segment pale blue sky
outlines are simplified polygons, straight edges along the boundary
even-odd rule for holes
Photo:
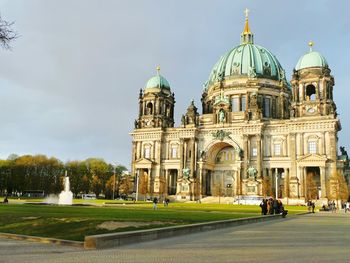
[[[176,97],[176,126],[192,98],[199,105],[203,83],[207,80],[212,67],[222,54],[238,44],[244,21],[243,9],[250,8],[250,24],[256,43],[265,47],[274,53],[284,68],[289,80],[293,69],[302,54],[308,51],[307,42],[312,39],[315,43],[314,49],[326,57],[335,78],[334,96],[343,129],[339,134],[339,145],[350,147],[349,124],[350,111],[349,94],[349,35],[350,21],[348,11],[350,7],[350,1],[301,0],[297,1],[257,1],[162,0],[135,1],[80,0],[0,0],[0,11],[3,18],[15,22],[15,28],[21,36],[13,44],[13,52],[0,50],[0,158],[6,158],[10,153],[25,154],[41,153],[57,157],[64,161],[92,157],[99,157],[111,162],[130,165],[131,138],[128,133],[133,129],[134,120],[137,116],[139,90],[155,72],[155,66],[160,65],[162,75],[167,78]]]

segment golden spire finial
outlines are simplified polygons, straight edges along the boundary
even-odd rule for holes
[[[250,11],[247,7],[244,12],[245,14],[246,19],[248,19],[248,16]]]
[[[310,48],[310,52],[312,52],[312,47],[314,46],[314,42],[313,41],[309,41],[308,45]]]
[[[160,71],[160,66],[157,66],[156,68],[157,72],[158,76]]]
[[[245,14],[245,24],[243,33],[244,35],[249,34],[251,34],[250,27],[249,29],[248,17],[250,10],[246,8],[244,12]]]

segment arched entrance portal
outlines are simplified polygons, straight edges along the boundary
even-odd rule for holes
[[[239,194],[240,176],[240,167],[241,163],[240,158],[240,149],[226,142],[220,142],[215,144],[211,147],[207,153],[203,169],[204,167],[203,174],[204,173],[202,186],[203,191],[201,192],[206,196],[234,196]]]

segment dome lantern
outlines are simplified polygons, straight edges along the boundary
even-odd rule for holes
[[[247,43],[253,44],[253,35],[251,31],[250,30],[248,18],[249,12],[250,11],[246,8],[244,12],[245,14],[245,24],[243,32],[241,34],[241,44],[249,44]]]

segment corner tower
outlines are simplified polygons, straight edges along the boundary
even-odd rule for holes
[[[143,91],[141,88],[139,95],[139,117],[135,121],[135,129],[146,128],[168,128],[174,126],[174,103],[175,105],[174,93],[171,93],[169,82],[159,73],[161,67],[157,67],[157,75],[156,75],[149,79]]]
[[[333,94],[334,78],[330,73],[331,71],[326,60],[319,52],[313,51],[314,42],[309,42],[310,49],[308,53],[302,56],[299,60],[294,70],[291,82],[293,88],[293,92],[291,110],[291,117],[327,116],[332,117],[336,117],[336,106],[333,100]]]

